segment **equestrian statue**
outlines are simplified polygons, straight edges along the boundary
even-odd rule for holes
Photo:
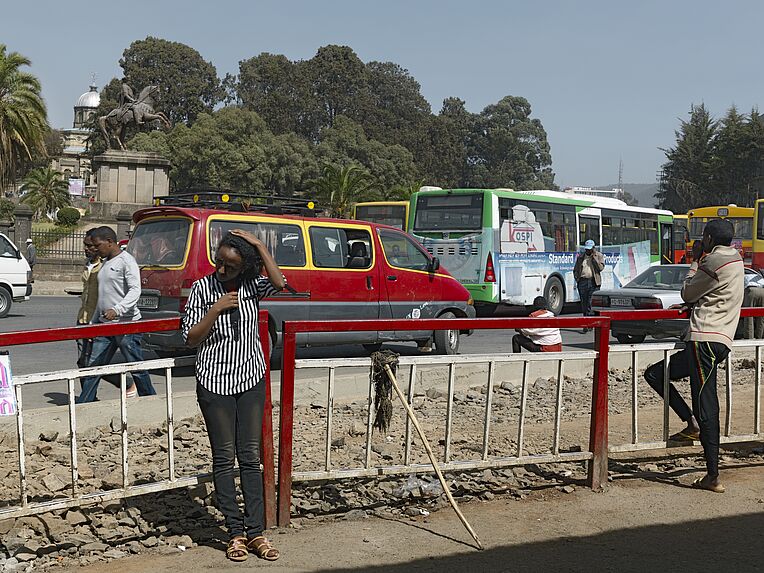
[[[112,139],[116,140],[121,150],[126,150],[123,139],[124,133],[128,124],[134,124],[139,128],[146,123],[158,120],[167,128],[171,128],[171,123],[164,113],[154,110],[155,101],[153,97],[158,91],[158,86],[154,85],[147,86],[142,90],[137,98],[134,97],[133,92],[129,85],[123,79],[121,93],[119,99],[119,106],[108,113],[98,118],[99,125],[108,149],[115,149],[112,145]]]

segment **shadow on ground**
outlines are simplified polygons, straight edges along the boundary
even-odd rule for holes
[[[362,571],[370,573],[478,571],[483,572],[499,571],[533,573],[568,571],[659,572],[718,571],[751,572],[764,570],[764,559],[761,553],[762,532],[764,528],[764,513],[760,512],[716,519],[618,530],[591,536],[562,538],[550,541],[509,546],[439,558],[422,559],[385,566],[367,566],[349,569],[333,568],[334,573]],[[513,525],[508,522],[506,530],[508,544],[512,542]],[[400,560],[405,557],[392,551],[390,560]]]

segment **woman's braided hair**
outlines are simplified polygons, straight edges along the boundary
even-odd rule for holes
[[[261,273],[263,262],[256,248],[244,239],[229,232],[223,236],[218,246],[218,249],[223,246],[227,246],[237,251],[242,259],[241,279],[245,280],[249,280],[257,278]]]

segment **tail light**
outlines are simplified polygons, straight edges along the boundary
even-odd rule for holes
[[[484,282],[489,283],[495,283],[496,279],[492,257],[490,251],[488,254],[485,273],[484,278]]]
[[[661,300],[655,298],[649,297],[638,297],[634,299],[634,304],[635,308],[640,309],[649,309],[653,310],[658,309],[663,309],[663,305]]]
[[[605,307],[609,306],[609,297],[602,295],[592,295],[591,302],[592,306]]]

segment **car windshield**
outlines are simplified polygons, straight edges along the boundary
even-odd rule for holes
[[[134,256],[139,266],[177,266],[182,265],[185,258],[186,248],[190,231],[191,221],[187,219],[180,219],[162,218],[143,221],[137,225],[127,247],[127,251]]]
[[[656,290],[680,290],[690,267],[664,266],[653,266],[639,275],[632,281],[627,284],[625,288],[636,288]]]

